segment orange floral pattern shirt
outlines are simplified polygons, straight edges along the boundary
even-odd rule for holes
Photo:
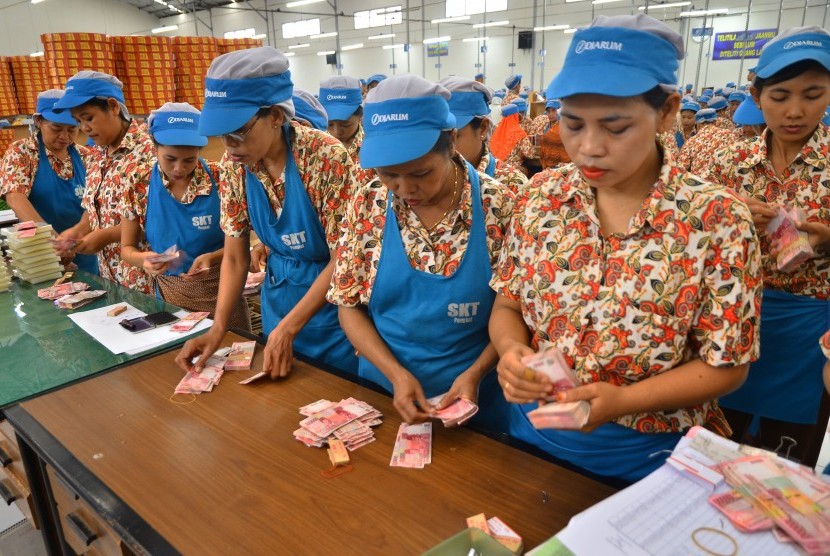
[[[139,124],[133,119],[119,147],[109,155],[106,147],[94,146],[96,156],[90,158],[90,163],[87,167],[87,182],[82,204],[83,208],[88,211],[89,223],[93,231],[116,226],[120,224],[125,193],[149,171],[155,161],[155,149],[151,138],[145,130],[139,128]],[[125,262],[121,257],[121,246],[119,242],[106,245],[99,254],[99,269],[101,276],[119,284],[147,294],[152,292],[152,280],[144,271]]]
[[[517,196],[528,180],[524,173],[515,166],[497,159],[496,158],[494,178],[503,185],[515,196]],[[485,174],[486,169],[494,155],[488,151],[482,157],[477,169],[480,174]]]
[[[807,221],[830,225],[830,130],[824,124],[820,124],[810,139],[781,176],[777,176],[768,156],[769,129],[765,130],[764,134],[749,141],[743,140],[717,153],[707,172],[707,179],[733,189],[738,195],[754,197],[765,202],[801,209]],[[820,256],[812,259],[789,272],[782,272],[777,269],[776,261],[769,256],[770,244],[766,235],[759,230],[763,256],[762,261],[765,285],[770,288],[822,299],[830,299],[830,257]]]
[[[381,256],[388,195],[388,189],[377,179],[361,188],[349,203],[343,237],[339,244],[333,279],[327,295],[328,302],[345,306],[368,305]],[[412,267],[421,271],[450,277],[457,269],[466,250],[472,224],[472,198],[469,174],[465,169],[465,183],[458,206],[431,231],[427,231],[413,211],[396,196],[393,201],[405,251]],[[513,194],[489,176],[478,173],[491,265],[495,268],[513,210]],[[457,156],[455,161],[466,165],[461,157]]]
[[[320,218],[330,249],[335,250],[340,236],[347,202],[352,199],[356,185],[353,163],[344,146],[337,139],[326,133],[291,121],[291,152],[311,203]],[[230,162],[227,178],[220,183],[221,216],[220,223],[225,234],[232,237],[240,237],[251,231],[245,188],[246,166]],[[284,175],[274,182],[263,165],[251,169],[263,184],[272,209],[278,218],[281,214],[285,193]]]
[[[602,382],[623,386],[645,380],[697,358],[714,367],[729,367],[747,363],[757,358],[761,292],[759,251],[751,216],[745,204],[725,188],[707,183],[675,166],[667,154],[653,191],[633,218],[626,234],[602,235],[594,195],[573,164],[537,173],[518,201],[499,264],[499,271],[490,284],[499,293],[520,303],[523,317],[533,336],[532,347],[541,350],[556,348],[562,351],[583,383]],[[679,432],[699,424],[726,436],[731,430],[715,400],[694,407],[629,415],[616,419],[619,424],[646,433]]]
[[[360,164],[359,153],[364,137],[364,131],[361,123],[358,128],[358,129],[351,143],[347,148],[348,153],[352,159],[355,177],[359,185],[367,184],[376,177],[376,172],[372,169],[363,168]]]
[[[677,160],[678,166],[698,176],[706,174],[710,165],[713,161],[714,153],[719,150],[730,146],[737,138],[734,132],[718,126],[714,123],[709,123],[698,127],[697,133],[686,141],[679,153]]]
[[[7,150],[0,163],[0,197],[4,197],[10,193],[20,193],[28,196],[31,191],[40,159],[38,138],[34,136],[15,141]],[[46,149],[47,157],[55,173],[62,179],[71,179],[74,174],[71,158],[62,159]],[[88,146],[74,145],[80,155],[85,166],[92,153]]]

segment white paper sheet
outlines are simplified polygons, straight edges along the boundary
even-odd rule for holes
[[[143,316],[147,314],[124,302],[79,313],[70,314],[69,318],[91,336],[114,354],[126,353],[133,355],[158,347],[209,328],[213,321],[209,319],[204,319],[189,332],[174,332],[170,330],[171,324],[143,332],[132,333],[119,326],[118,322],[124,319]],[[126,311],[114,317],[109,317],[106,313],[114,307],[124,305],[128,307]],[[186,315],[188,311],[182,311],[175,314],[180,317]]]

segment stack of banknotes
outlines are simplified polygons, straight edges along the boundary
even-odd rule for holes
[[[548,403],[526,414],[533,426],[538,429],[550,428],[575,430],[580,429],[586,424],[590,415],[590,404],[585,401],[558,403],[551,396]],[[580,386],[580,382],[560,351],[554,349],[530,355],[523,358],[522,362],[532,373],[537,372],[543,374],[549,378],[554,387],[554,394]],[[528,376],[527,379],[533,380],[534,376]]]
[[[300,421],[300,428],[292,433],[296,439],[310,447],[322,447],[334,439],[340,440],[350,452],[368,444],[375,440],[374,432],[372,428],[382,424],[382,413],[367,403],[352,397],[336,402],[323,399],[301,407],[299,411],[305,418]]]

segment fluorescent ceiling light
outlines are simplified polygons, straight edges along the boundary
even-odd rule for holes
[[[585,0],[565,0],[566,3],[572,3],[584,1]]]
[[[425,39],[423,40],[423,44],[432,44],[442,42],[447,42],[451,40],[451,36],[440,36],[442,37],[437,37]]]
[[[250,37],[253,39],[263,39],[267,38],[267,34],[257,34]]]
[[[404,48],[404,44],[393,44],[391,45],[383,45],[382,48],[385,49],[400,49]]]
[[[570,26],[567,24],[560,24],[558,25],[552,25],[548,26],[536,27],[533,30],[536,32],[550,31],[563,30],[568,29]]]
[[[358,44],[354,44],[340,47],[343,52],[344,51],[362,48],[364,45],[364,43],[356,43]]]
[[[462,39],[462,42],[481,42],[489,40],[489,37],[483,36],[485,37],[476,37],[466,38]]]
[[[166,1],[164,0],[155,0],[156,3],[161,4],[166,6],[168,5]],[[34,0],[33,1],[33,3],[35,3]],[[39,0],[37,1],[41,1],[43,0]]]
[[[30,55],[30,57],[39,57],[44,56],[44,52],[42,51],[35,51],[37,52],[32,52]]]
[[[331,32],[327,33],[324,33],[316,35],[312,35],[308,37],[311,39],[317,39],[333,37],[337,36],[338,32]]]
[[[178,25],[167,25],[169,26],[165,26],[152,29],[151,32],[155,34],[162,33],[170,31],[173,31],[178,29]]]
[[[613,3],[622,1],[624,0],[592,0],[592,4],[596,5],[609,3]]]
[[[42,2],[45,0],[31,0],[32,5],[33,4],[37,4]]]
[[[290,8],[301,6],[317,3],[324,1],[325,0],[298,0],[287,3],[285,7]]]
[[[576,28],[568,28],[570,29],[565,29],[563,32],[566,34],[571,34],[575,33],[578,29]]]
[[[453,22],[469,20],[471,16],[467,15],[463,15],[465,16],[461,16],[442,18],[430,20],[432,24],[448,23]]]
[[[371,36],[368,37],[368,40],[379,40],[389,38],[393,38],[396,36],[395,33],[391,33],[387,34],[382,34]]]
[[[654,9],[667,9],[677,7],[681,7],[688,6],[692,4],[690,1],[685,1],[681,2],[676,2],[661,4],[649,4],[649,10]],[[639,11],[643,11],[646,9],[645,5],[638,8]]]
[[[508,25],[509,21],[505,20],[504,21],[488,22],[489,23],[476,24],[471,27],[475,28],[482,28],[486,27],[499,26]]]
[[[723,9],[702,10],[684,11],[679,14],[680,17],[698,17],[702,16],[724,14],[728,13],[728,8],[721,8]]]
[[[304,44],[300,44],[292,45],[288,46],[289,49],[295,49],[308,47],[311,45],[308,43],[302,43]]]
[[[331,50],[332,51],[321,51],[317,52],[318,57],[319,56],[323,56],[328,55],[335,54],[335,51]]]
[[[296,55],[296,53],[294,52],[288,52],[283,54],[287,57],[297,56]]]

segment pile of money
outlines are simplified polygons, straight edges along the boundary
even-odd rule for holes
[[[263,270],[262,272],[255,272],[257,273],[250,272],[248,273],[245,285],[243,292],[243,295],[251,295],[256,293],[260,291],[263,282],[266,274]]]
[[[389,466],[396,467],[423,469],[426,464],[431,464],[432,442],[432,423],[427,422],[409,425],[403,422],[399,427],[391,460]]]
[[[791,207],[778,207],[776,216],[770,220],[766,227],[766,233],[774,246],[778,251],[776,263],[779,270],[785,272],[789,271],[815,256],[813,249],[810,245],[807,232],[799,230],[796,226],[797,222],[805,220],[799,210]]]
[[[9,290],[11,285],[11,275],[9,272],[7,264],[4,258],[0,254],[0,292],[4,292]]]
[[[460,425],[464,423],[477,413],[479,408],[476,404],[461,398],[458,399],[445,408],[434,413],[434,417],[440,419],[445,427],[450,427]],[[436,406],[441,402],[445,394],[431,398],[427,400],[430,405]]]
[[[228,355],[228,360],[225,366],[225,370],[250,370],[252,365],[256,343],[255,341],[249,341],[245,342],[234,342]]]
[[[175,388],[175,394],[199,394],[205,392],[211,392],[214,386],[218,385],[223,374],[223,370],[227,360],[223,353],[227,353],[227,349],[218,351],[209,358],[201,372],[197,373],[192,371],[187,373]]]
[[[830,486],[804,467],[780,463],[766,455],[760,454],[743,457],[722,463],[716,467],[733,491],[712,496],[709,501],[728,517],[737,528],[747,532],[774,529],[778,538],[795,542],[808,554],[830,554]]]
[[[60,278],[62,274],[62,268],[60,264],[60,257],[55,253],[50,241],[53,231],[52,226],[44,223],[24,222],[14,227],[0,229],[0,234],[7,238],[8,253],[10,257],[14,275],[27,282],[35,284]]]
[[[575,402],[562,402],[564,403],[553,402],[545,404],[534,410],[527,413],[527,416],[534,428],[539,429],[556,429],[579,430],[586,424],[590,414],[590,404],[585,401],[579,401]]]
[[[208,312],[192,312],[182,318],[171,326],[170,330],[174,332],[186,332],[191,330],[201,321],[206,318],[209,314]]]
[[[53,300],[76,293],[84,291],[89,289],[89,285],[82,282],[68,282],[50,287],[38,289],[37,294],[40,299]]]
[[[57,298],[53,303],[62,309],[76,309],[93,302],[97,298],[104,296],[107,292],[103,290],[89,290],[67,295]]]
[[[493,517],[488,520],[484,513],[466,518],[468,528],[474,528],[479,529],[495,539],[509,550],[515,554],[520,554],[523,549],[523,545],[522,538],[503,521],[497,517]]]
[[[526,356],[520,361],[528,368],[526,380],[534,380],[533,372],[537,372],[546,375],[550,380],[554,388],[554,394],[580,386],[580,382],[560,351],[555,349],[545,351]]]
[[[310,447],[321,447],[327,444],[331,446],[332,440],[337,440],[343,443],[346,449],[351,452],[374,441],[374,432],[372,428],[382,423],[382,414],[376,409],[367,403],[353,398],[347,398],[336,403],[323,399],[307,405],[300,408],[299,413],[305,417],[300,423],[300,428],[292,433],[296,439]]]
[[[179,258],[179,252],[177,246],[174,244],[161,253],[148,256],[144,259],[149,263],[156,264],[174,261]]]

